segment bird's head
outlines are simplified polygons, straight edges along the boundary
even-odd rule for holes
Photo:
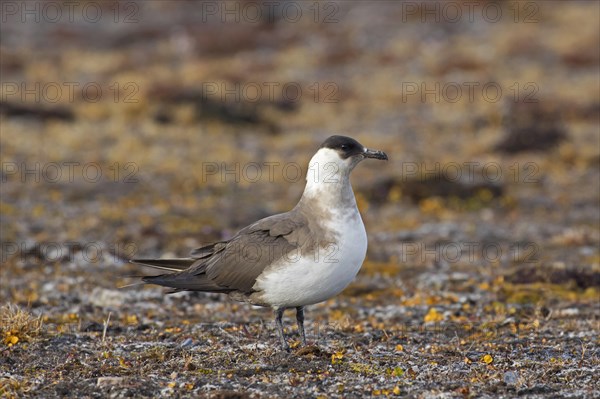
[[[387,156],[384,152],[367,148],[354,139],[346,136],[334,135],[325,140],[311,160],[309,165],[309,169],[307,175],[307,182],[319,182],[324,183],[340,181],[340,177],[347,177],[357,164],[361,161],[368,158],[383,160],[388,160]]]

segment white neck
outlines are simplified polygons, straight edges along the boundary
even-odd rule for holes
[[[350,173],[358,161],[346,160],[341,159],[336,150],[325,148],[321,148],[312,158],[309,163],[306,179],[306,184],[302,199],[305,201],[317,200],[332,204],[337,204],[343,207],[351,206],[356,208],[356,203],[349,179]]]

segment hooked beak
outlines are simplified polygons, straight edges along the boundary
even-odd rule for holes
[[[369,149],[367,147],[363,153],[364,158],[372,158],[382,160],[388,160],[388,156],[382,151]]]

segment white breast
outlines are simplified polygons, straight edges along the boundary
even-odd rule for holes
[[[361,267],[366,255],[367,241],[366,231],[358,211],[355,207],[353,210],[346,210],[345,214],[338,215],[326,223],[325,227],[335,233],[336,242],[324,243],[317,252],[302,254],[294,253],[266,270],[257,280],[254,289],[258,291],[262,291],[261,300],[275,307],[292,307],[309,305],[324,301],[340,293],[354,279]]]

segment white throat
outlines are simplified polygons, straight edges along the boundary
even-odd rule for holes
[[[302,199],[305,200],[316,200],[331,204],[336,204],[341,207],[357,207],[349,178],[350,173],[361,159],[355,158],[342,159],[339,155],[337,151],[327,148],[320,148],[309,162],[306,178],[306,184]]]

